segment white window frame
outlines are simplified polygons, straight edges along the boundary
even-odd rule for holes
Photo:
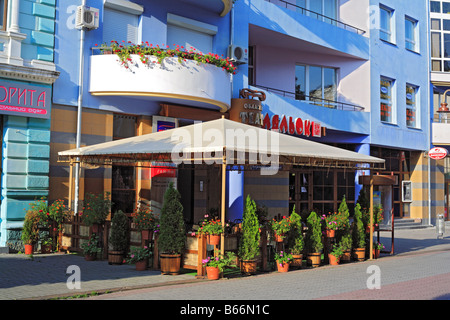
[[[405,46],[407,50],[412,51],[417,53],[419,52],[418,29],[419,28],[417,20],[408,16],[405,16]],[[412,24],[413,31],[412,29],[412,31],[413,39],[408,39],[406,36],[406,30],[407,22],[413,23]],[[408,44],[410,44],[411,48],[408,47]]]
[[[379,118],[382,123],[391,124],[395,124],[397,123],[396,100],[396,80],[388,77],[382,76],[380,78],[380,104],[379,102],[380,108],[380,118]],[[385,81],[390,83],[390,99],[383,99],[381,96],[381,89],[382,81]],[[384,120],[382,120],[381,114],[382,110],[381,109],[381,104],[383,103],[387,105],[390,105],[391,119],[390,121]]]
[[[413,89],[414,99],[413,98],[414,104],[413,106],[407,104],[407,98],[406,96],[405,102],[406,106],[405,110],[406,114],[406,126],[409,128],[419,129],[420,119],[420,105],[419,101],[420,97],[420,90],[419,86],[413,84],[407,83],[406,82],[405,90],[406,88],[405,92],[407,95],[407,87],[409,87]],[[413,126],[412,125],[408,125],[408,118],[407,109],[413,109],[415,113],[415,122]]]
[[[379,29],[380,35],[380,39],[389,43],[395,44],[395,23],[394,18],[395,20],[394,10],[390,8],[380,4],[379,8],[380,16],[380,25]],[[388,15],[389,23],[388,22],[389,28],[389,30],[383,29],[381,27],[381,12],[384,11],[389,14]],[[383,39],[382,34],[387,34],[389,39]]]

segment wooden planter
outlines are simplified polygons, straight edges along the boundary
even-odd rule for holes
[[[255,260],[245,260],[241,261],[241,272],[245,274],[256,274],[257,268],[257,261]]]
[[[365,257],[365,248],[354,248],[353,252],[353,256],[354,260],[359,261],[364,261]]]
[[[291,263],[289,264],[293,267],[298,267],[298,268],[302,267],[303,254],[298,254],[300,255],[293,255],[293,259]]]
[[[321,253],[319,252],[315,253],[309,253],[307,256],[307,258],[308,264],[314,268],[317,267],[319,267],[321,263]]]
[[[346,250],[340,260],[342,261],[340,262],[350,262],[351,260],[351,250]]]
[[[41,245],[41,253],[43,254],[47,254],[52,252],[52,245],[50,244],[46,245]]]
[[[161,253],[160,256],[160,261],[161,273],[164,274],[175,275],[179,274],[181,263],[181,254],[167,254]]]
[[[123,264],[124,256],[124,252],[122,251],[108,251],[108,263],[111,265],[119,265]]]

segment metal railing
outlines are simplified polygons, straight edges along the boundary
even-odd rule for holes
[[[319,20],[321,20],[325,22],[339,27],[343,29],[351,31],[361,35],[366,33],[366,31],[342,22],[333,18],[327,16],[310,10],[291,3],[283,0],[265,0],[265,1],[277,4],[278,3],[284,4],[287,9],[295,9],[296,12],[300,12],[301,14],[311,16],[309,17],[314,17]]]
[[[265,91],[274,93],[281,96],[297,100],[314,105],[327,108],[334,109],[349,111],[354,111],[363,112],[365,108],[364,107],[347,103],[314,97],[296,93],[268,87],[259,85],[252,85],[255,87],[265,90]]]

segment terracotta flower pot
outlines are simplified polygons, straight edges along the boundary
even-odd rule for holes
[[[290,264],[288,263],[281,263],[278,261],[276,261],[277,267],[278,272],[288,272]]]
[[[25,249],[25,253],[26,255],[30,255],[33,254],[33,248],[34,246],[30,244],[26,244],[24,245]]]
[[[147,268],[148,264],[147,259],[145,259],[141,261],[137,261],[135,264],[135,267],[137,271],[145,271]]]
[[[307,258],[308,264],[312,266],[313,268],[318,267],[320,266],[321,260],[321,253],[319,252],[315,252],[317,253],[309,253],[307,256]]]
[[[219,278],[220,272],[218,267],[214,267],[208,266],[206,267],[207,277],[210,280],[218,280]]]
[[[97,223],[94,223],[91,228],[92,228],[92,233],[94,233],[98,234],[100,231],[101,225]]]
[[[84,256],[86,261],[92,261],[96,260],[96,254],[85,254],[85,256]]]
[[[378,249],[373,249],[373,258],[378,259],[380,255],[380,250]]]
[[[208,240],[208,244],[213,245],[215,246],[220,244],[220,240],[221,236],[219,235],[208,235],[207,240]]]
[[[276,242],[283,242],[284,238],[284,234],[280,234],[274,233],[274,237]]]
[[[329,238],[334,238],[335,236],[335,230],[327,229],[326,230],[326,237]]]
[[[330,254],[328,256],[330,265],[338,265],[340,261],[340,258]]]

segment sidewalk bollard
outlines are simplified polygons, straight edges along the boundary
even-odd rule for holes
[[[445,232],[445,225],[444,216],[443,214],[439,214],[436,223],[436,230],[438,234],[438,239],[443,239],[443,236]]]

